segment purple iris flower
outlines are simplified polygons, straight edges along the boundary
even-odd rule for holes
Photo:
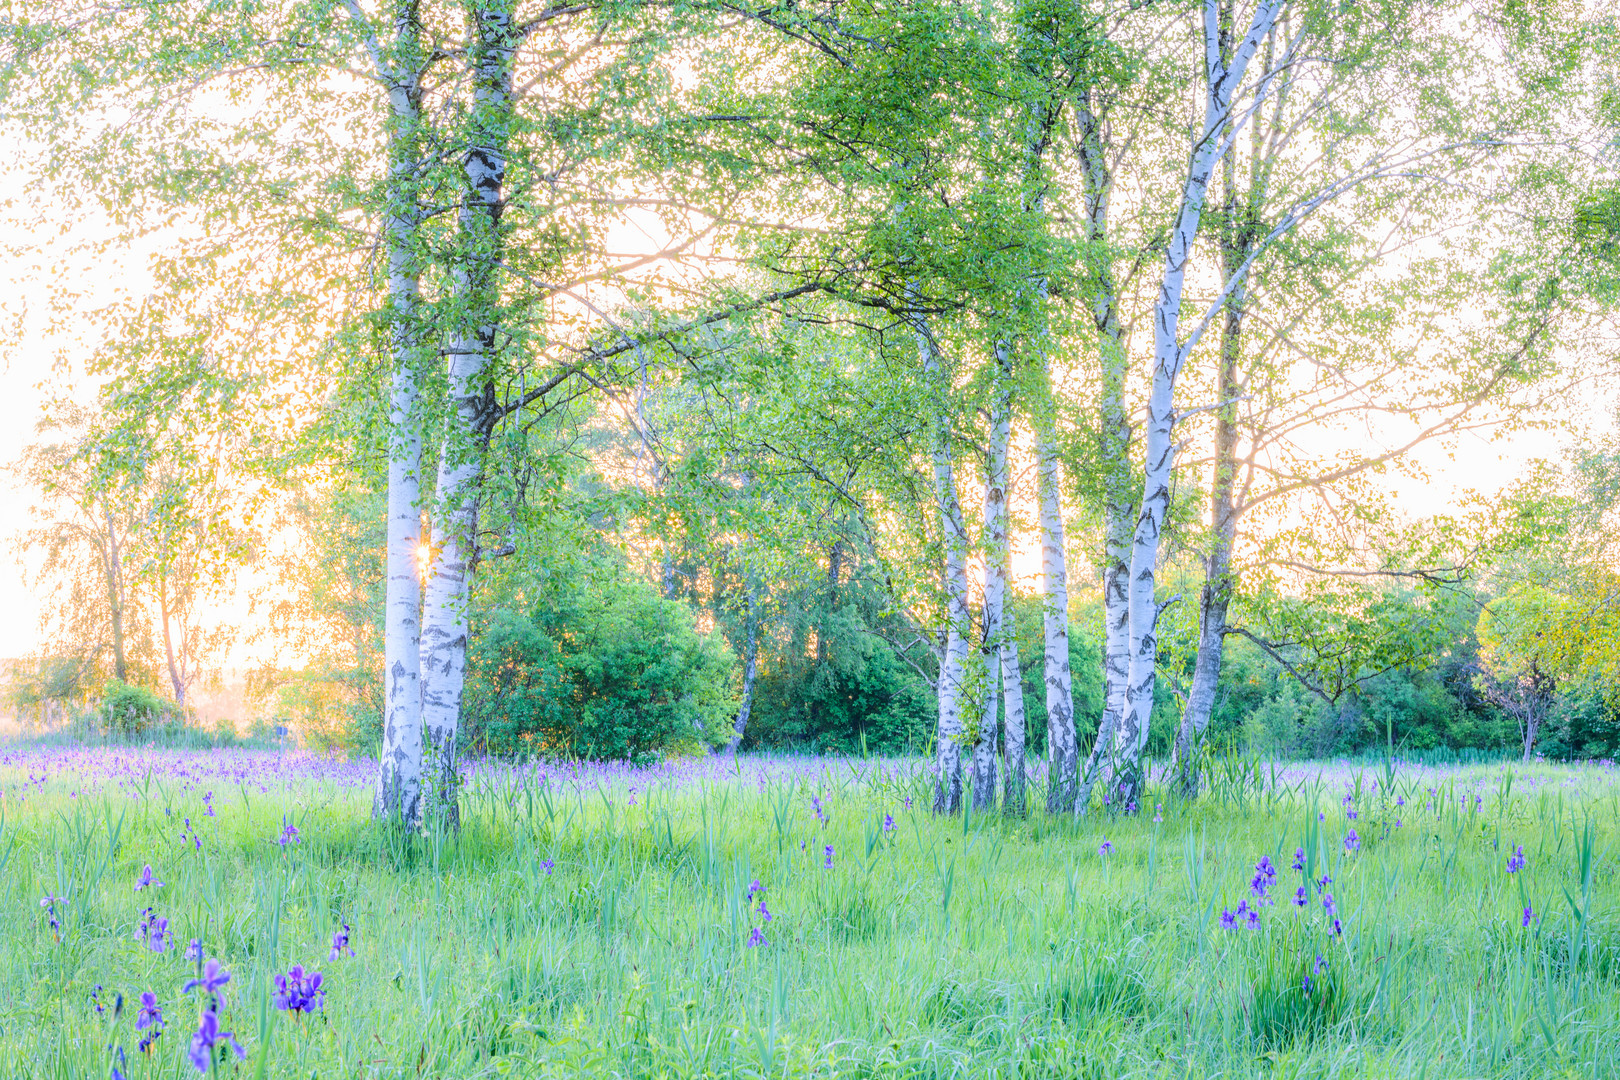
[[[829,870],[833,869],[834,861],[834,847],[830,844],[825,847],[825,854],[824,869]]]
[[[1296,906],[1303,908],[1308,902],[1308,889],[1304,886],[1300,886],[1297,890],[1293,901]]]
[[[1257,908],[1250,908],[1246,913],[1245,919],[1248,929],[1253,930],[1260,930],[1260,916]]]
[[[1346,851],[1353,853],[1358,852],[1361,845],[1361,841],[1354,828],[1350,829],[1343,842]]]
[[[245,1052],[232,1033],[220,1031],[216,1013],[212,1009],[202,1012],[198,1029],[192,1037],[189,1053],[190,1062],[201,1072],[207,1072],[212,1061],[215,1047],[229,1045],[240,1061],[246,1058]]]
[[[1152,819],[1153,823],[1158,824],[1163,822],[1162,808],[1162,804],[1156,803],[1155,806],[1155,814]]]
[[[750,884],[747,890],[745,900],[751,904],[756,895],[760,895],[765,892],[765,888],[758,879],[754,879]]]
[[[203,816],[213,817],[217,816],[211,801],[213,796],[212,791],[207,791],[203,798],[205,806]]]
[[[1528,905],[1523,909],[1522,928],[1528,928],[1533,920],[1534,916],[1532,906]]]
[[[912,809],[913,802],[912,797],[908,795],[905,797],[904,802],[905,809],[909,810]]]
[[[752,928],[750,937],[747,942],[747,947],[757,947],[770,944],[764,937],[759,927]]]
[[[1515,873],[1522,869],[1526,864],[1526,860],[1522,852],[1522,845],[1516,845],[1514,851],[1507,860],[1506,869],[1508,873]]]
[[[821,801],[818,796],[813,795],[811,799],[813,810],[813,816],[824,825],[828,823],[829,819],[825,813],[822,807]]]
[[[275,975],[276,991],[273,1004],[280,1010],[301,1014],[307,1014],[321,1008],[324,1002],[323,977],[321,973],[312,971],[306,973],[301,965],[293,965],[285,975]]]
[[[168,928],[168,920],[155,914],[155,910],[149,907],[143,913],[143,918],[137,936],[151,951],[160,953],[168,951],[172,944],[172,936]]]
[[[184,953],[184,959],[191,962],[200,963],[203,958],[203,948],[201,939],[191,939]]]
[[[773,914],[767,909],[765,897],[761,896],[759,905],[757,910],[765,924],[773,920]]]
[[[1104,839],[1098,850],[1099,855],[1105,857],[1112,853],[1114,847],[1109,840]]]
[[[145,865],[134,886],[134,891],[140,891],[146,887],[159,888],[163,887],[165,883],[153,880],[153,871],[151,865]]]
[[[1269,903],[1268,892],[1276,880],[1276,870],[1268,856],[1263,856],[1255,866],[1255,873],[1251,881],[1251,892],[1258,900]]]
[[[1305,854],[1302,848],[1297,847],[1294,856],[1294,860],[1291,868],[1298,871],[1303,871],[1305,868]]]
[[[896,827],[892,814],[886,813],[882,829],[885,833],[893,831]]]
[[[553,873],[555,865],[554,860],[547,858],[539,864],[540,868],[549,876]]]
[[[140,1000],[140,1009],[137,1015],[136,1024],[136,1029],[141,1030],[151,1026],[161,1029],[165,1024],[160,1005],[151,990],[141,993]]]
[[[217,958],[211,958],[205,964],[199,978],[188,981],[182,988],[182,993],[188,993],[193,989],[201,987],[212,999],[221,988],[230,982],[231,974],[222,968]]]
[[[284,848],[291,844],[299,843],[300,835],[298,828],[289,821],[284,818],[284,827],[277,841],[278,845]]]
[[[351,927],[345,922],[340,929],[333,932],[331,939],[331,946],[328,960],[336,960],[343,955],[354,956],[350,941]]]
[[[1222,928],[1230,930],[1236,929],[1237,925],[1237,916],[1230,909],[1224,909],[1220,918],[1220,924]]]

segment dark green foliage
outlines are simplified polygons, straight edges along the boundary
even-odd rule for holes
[[[645,759],[664,751],[699,748],[723,735],[735,704],[734,659],[719,636],[699,634],[688,606],[661,598],[652,587],[608,562],[578,576],[557,577],[491,605],[474,630],[469,656],[464,713],[464,740],[474,749],[497,753],[529,752],[571,758]]]

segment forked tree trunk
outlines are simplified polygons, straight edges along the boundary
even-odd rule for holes
[[[356,0],[346,0],[351,16],[367,35],[376,71],[387,87],[390,107],[387,129],[389,169],[384,225],[389,271],[388,280],[392,373],[389,414],[383,736],[373,810],[375,816],[413,822],[418,819],[422,768],[421,686],[419,660],[419,584],[421,420],[418,392],[419,371],[425,362],[419,306],[419,260],[416,235],[421,219],[414,191],[422,144],[421,80],[424,58],[416,7],[412,0],[395,0],[392,9],[392,37],[386,49],[378,44]]]
[[[1145,461],[1143,493],[1132,543],[1129,595],[1131,653],[1126,701],[1116,745],[1122,758],[1116,798],[1122,808],[1138,805],[1144,784],[1143,763],[1154,696],[1157,654],[1156,628],[1162,609],[1155,594],[1158,547],[1169,506],[1174,459],[1175,387],[1188,350],[1181,340],[1179,319],[1187,265],[1200,227],[1203,208],[1229,126],[1236,127],[1231,104],[1252,57],[1270,31],[1281,0],[1259,0],[1247,35],[1231,49],[1220,0],[1204,0],[1206,96],[1202,135],[1194,145],[1177,217],[1170,237],[1159,294],[1154,309],[1154,373],[1144,433]]]
[[[458,328],[448,343],[449,413],[440,455],[430,574],[425,599],[420,649],[426,782],[437,807],[452,827],[459,825],[457,738],[466,667],[470,581],[478,556],[478,506],[483,477],[483,459],[497,412],[488,373],[494,357],[499,297],[494,267],[501,254],[500,219],[511,120],[512,62],[516,44],[509,5],[485,5],[472,11],[474,97],[465,162],[466,190],[460,214],[460,254],[453,278]]]
[[[1214,455],[1210,493],[1211,539],[1200,597],[1200,638],[1191,684],[1173,750],[1174,773],[1181,792],[1185,797],[1197,796],[1199,783],[1198,752],[1212,715],[1223,656],[1228,614],[1233,588],[1232,561],[1239,511],[1235,500],[1239,366],[1247,291],[1240,279],[1231,292],[1223,315],[1215,416]],[[1223,164],[1225,207],[1221,229],[1222,272],[1227,281],[1237,276],[1251,253],[1263,196],[1262,182],[1264,177],[1261,107],[1257,106],[1251,122],[1251,173],[1248,191],[1240,203],[1237,181],[1236,153],[1228,153]]]

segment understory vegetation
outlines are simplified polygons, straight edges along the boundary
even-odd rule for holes
[[[219,961],[219,1028],[232,1032],[246,1059],[221,1040],[211,1063],[222,1076],[794,1077],[1604,1077],[1620,1062],[1620,912],[1614,908],[1620,781],[1612,768],[1269,767],[1237,757],[1213,763],[1197,803],[1154,792],[1155,811],[1128,818],[933,816],[922,762],[753,758],[657,767],[467,765],[458,835],[432,821],[422,836],[375,828],[369,820],[370,765],[258,754],[9,751],[0,760],[6,803],[0,874],[0,1051],[18,1075],[172,1077],[185,1072],[204,988],[181,990]],[[274,977],[319,971],[319,1006],[291,1007]],[[162,1024],[139,1025],[144,1003],[161,1012]]]

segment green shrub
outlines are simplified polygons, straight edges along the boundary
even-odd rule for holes
[[[107,733],[125,736],[144,734],[156,725],[180,719],[175,705],[146,688],[111,679],[107,683],[98,713]]]
[[[566,757],[647,761],[661,753],[694,751],[724,741],[735,709],[734,657],[719,635],[698,633],[688,606],[664,599],[649,585],[621,572],[611,571],[555,584],[526,612],[503,607],[492,610],[472,635],[464,703],[464,730],[471,749],[503,754],[526,751]]]

